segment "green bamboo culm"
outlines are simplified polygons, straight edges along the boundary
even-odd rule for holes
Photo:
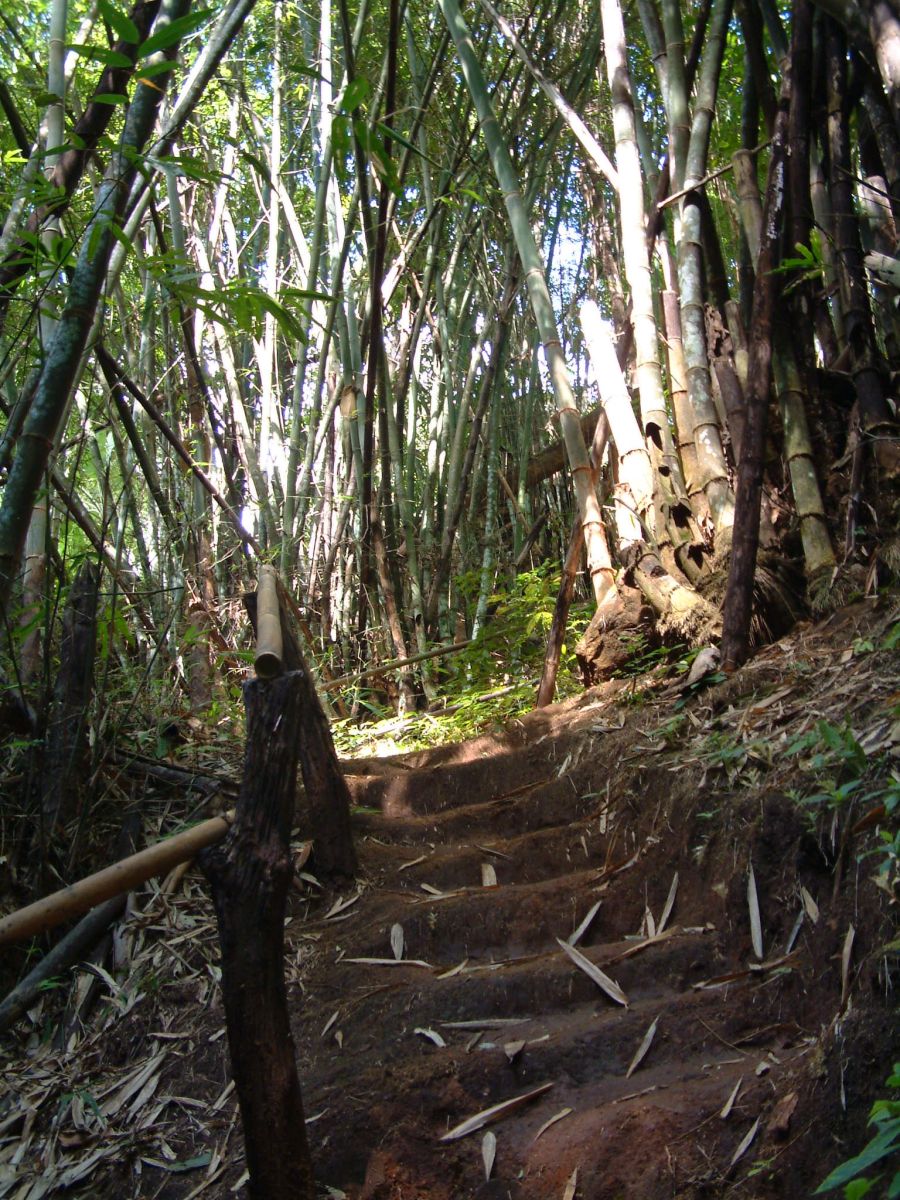
[[[101,296],[115,239],[114,228],[120,224],[140,154],[153,129],[168,75],[163,75],[160,82],[139,82],[132,98],[117,151],[112,154],[102,182],[94,213],[87,227],[69,287],[67,300],[36,380],[28,414],[0,506],[0,616],[6,617],[22,554],[29,522],[45,473]],[[154,32],[188,14],[191,0],[164,0],[154,26]],[[173,57],[178,43],[147,61],[151,63]]]
[[[567,456],[571,470],[585,536],[588,563],[597,607],[616,599],[617,595],[602,518],[574,395],[565,363],[542,258],[531,229],[516,173],[490,100],[485,79],[476,55],[470,33],[456,0],[439,0],[440,8],[454,42],[465,82],[475,107],[491,163],[502,192],[517,250],[522,263],[529,297],[541,340],[552,384]]]

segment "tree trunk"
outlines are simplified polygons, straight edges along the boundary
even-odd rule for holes
[[[202,854],[201,863],[211,886],[218,924],[222,961],[222,988],[234,1080],[241,1111],[250,1194],[256,1200],[314,1200],[315,1186],[289,1019],[284,974],[284,914],[292,870],[289,841],[294,809],[297,760],[303,714],[304,673],[294,671],[270,681],[253,680],[244,686],[247,732],[243,780],[234,824],[222,844]]]
[[[96,642],[96,610],[100,571],[96,564],[86,563],[82,567],[73,585],[64,617],[59,672],[57,676],[51,713],[48,724],[42,800],[42,815],[46,834],[51,835],[57,825],[65,824],[74,814],[79,783],[83,778],[83,758],[87,748],[87,720],[93,685],[93,673]]]

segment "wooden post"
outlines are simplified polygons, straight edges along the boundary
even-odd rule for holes
[[[315,1200],[315,1186],[289,1019],[284,974],[284,915],[292,868],[289,841],[294,811],[300,726],[303,719],[304,673],[293,671],[269,681],[253,680],[244,685],[247,731],[243,778],[234,823],[222,843],[204,852],[200,863],[210,882],[218,923],[222,962],[222,988],[233,1075],[243,1123],[250,1196],[255,1200]]]
[[[283,598],[279,604],[282,644],[282,662],[284,669],[297,675],[302,716],[298,726],[299,756],[309,809],[310,835],[314,841],[313,853],[317,872],[326,876],[340,875],[351,878],[356,874],[357,864],[350,823],[350,794],[336,755],[329,725],[298,643],[286,618]],[[251,622],[258,633],[257,594],[248,592],[243,598]],[[279,582],[278,587],[280,600],[282,589]]]
[[[563,641],[580,558],[583,547],[583,526],[577,519],[573,525],[547,644],[541,679],[535,704],[536,709],[553,703]]]

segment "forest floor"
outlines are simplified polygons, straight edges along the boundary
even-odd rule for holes
[[[286,971],[310,1143],[323,1196],[368,1200],[661,1200],[668,1197],[804,1197],[867,1141],[866,1118],[896,1059],[897,908],[886,887],[876,814],[900,754],[897,605],[865,601],[765,648],[730,679],[690,693],[663,676],[614,681],[469,742],[396,757],[347,761],[361,869],[357,885],[338,894],[316,887],[304,865],[288,902]],[[62,1045],[52,1034],[62,1001],[50,994],[5,1041],[0,1062],[0,1195],[30,1200],[49,1195],[221,1200],[246,1193],[240,1120],[229,1076],[214,921],[205,881],[192,870],[169,895],[158,887],[136,898],[116,938],[124,969],[104,979],[103,1000]],[[485,1109],[521,1099],[466,1135],[448,1136]],[[844,802],[812,799],[844,785]],[[169,804],[162,791],[144,803]]]

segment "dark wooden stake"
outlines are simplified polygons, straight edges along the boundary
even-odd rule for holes
[[[553,702],[563,641],[584,539],[583,526],[579,518],[573,524],[547,645],[542,673],[536,700],[535,707],[543,707]]]
[[[778,292],[778,276],[772,273],[779,260],[786,188],[785,151],[788,127],[789,76],[784,85],[774,130],[763,214],[763,229],[755,276],[752,315],[749,337],[749,365],[746,401],[746,421],[737,476],[735,515],[729,572],[723,608],[723,630],[721,648],[723,671],[732,671],[744,661],[748,650],[760,522],[760,513],[768,415],[772,353],[772,319]]]
[[[243,1123],[250,1196],[255,1200],[314,1200],[315,1186],[289,1019],[284,974],[284,915],[292,868],[289,841],[295,802],[297,759],[303,710],[304,673],[294,671],[270,681],[253,680],[244,685],[247,731],[243,779],[234,823],[223,843],[204,852],[200,863],[209,880],[218,922],[222,962],[222,988],[233,1075]]]
[[[299,756],[309,810],[310,834],[313,840],[316,871],[321,875],[353,877],[358,869],[350,822],[350,795],[335,750],[328,722],[296,638],[285,616],[286,606],[283,601],[280,605],[284,669],[298,674],[302,717],[298,728]],[[246,593],[243,598],[251,622],[256,629],[256,593]],[[279,595],[283,588],[279,580]]]

